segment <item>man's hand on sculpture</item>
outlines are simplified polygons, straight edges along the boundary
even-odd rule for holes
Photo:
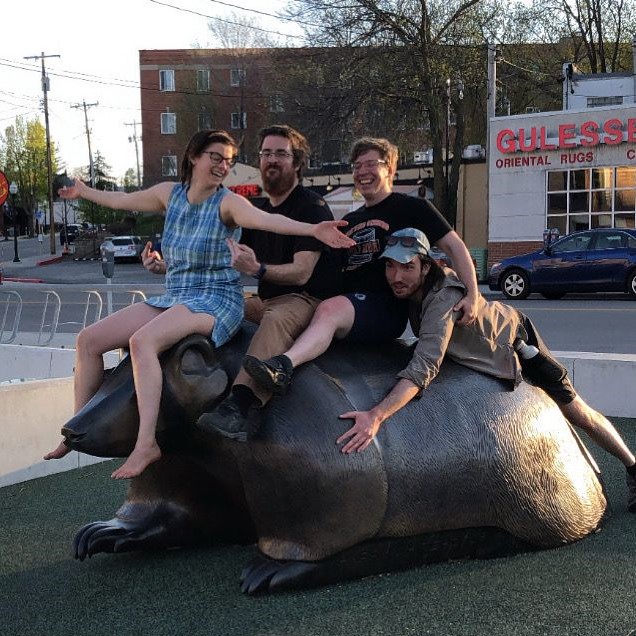
[[[354,425],[336,440],[337,445],[349,440],[341,449],[341,452],[347,454],[354,452],[361,452],[370,444],[377,434],[381,424],[382,420],[371,411],[350,411],[340,415],[339,419],[354,419]]]

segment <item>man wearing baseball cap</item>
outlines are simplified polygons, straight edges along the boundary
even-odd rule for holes
[[[618,458],[627,469],[628,509],[636,513],[636,459],[613,426],[604,416],[593,409],[578,396],[570,382],[565,368],[554,359],[529,318],[508,305],[496,301],[488,302],[480,295],[477,301],[477,319],[468,325],[457,325],[458,312],[453,309],[465,291],[464,285],[452,270],[440,267],[429,255],[430,246],[427,237],[418,229],[406,228],[390,234],[380,258],[384,259],[387,281],[396,299],[409,300],[409,320],[414,333],[419,336],[411,361],[398,375],[399,380],[389,394],[378,404],[368,411],[352,411],[342,414],[340,419],[353,419],[355,424],[337,440],[343,453],[360,452],[370,444],[384,422],[428,386],[438,374],[443,358],[447,356],[458,364],[507,381],[516,386],[525,378],[546,392],[556,403],[565,417],[572,425],[582,428],[595,443]]]

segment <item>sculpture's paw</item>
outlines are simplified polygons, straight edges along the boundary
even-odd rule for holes
[[[319,570],[319,565],[315,563],[298,561],[279,561],[260,554],[246,565],[241,574],[240,584],[242,592],[249,594],[265,593],[310,586],[315,583],[315,575]]]
[[[101,552],[106,553],[119,553],[137,550],[147,550],[165,547],[164,530],[161,526],[150,527],[146,526],[142,528],[137,522],[128,522],[117,518],[106,521],[97,521],[83,526],[76,535],[74,541],[74,556],[81,561],[88,557]]]

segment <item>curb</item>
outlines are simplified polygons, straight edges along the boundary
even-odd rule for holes
[[[55,256],[47,257],[36,261],[36,266],[41,266],[58,263],[62,261],[64,259],[64,255],[58,255],[60,256]]]
[[[0,285],[4,282],[10,282],[33,283],[44,283],[45,281],[41,279],[29,278],[11,277],[7,276],[3,276],[0,279]]]

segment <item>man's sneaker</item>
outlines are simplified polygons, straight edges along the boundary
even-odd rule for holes
[[[274,395],[280,396],[286,393],[291,382],[292,369],[286,370],[281,360],[276,357],[263,361],[253,356],[246,355],[243,360],[242,365],[246,372],[263,388]]]
[[[256,433],[260,425],[260,413],[256,407],[250,407],[245,416],[241,411],[234,397],[232,394],[211,411],[201,415],[196,424],[199,429],[226,437],[241,442],[245,442]]]
[[[628,502],[627,507],[630,512],[636,513],[636,477],[627,472],[626,475],[626,481],[628,489]]]

